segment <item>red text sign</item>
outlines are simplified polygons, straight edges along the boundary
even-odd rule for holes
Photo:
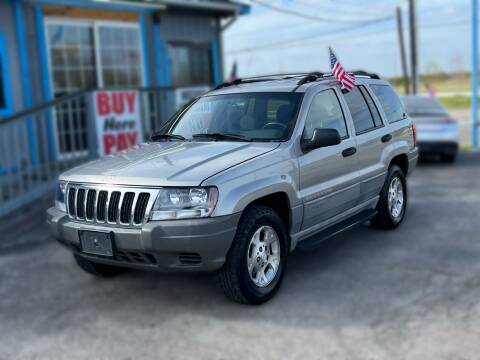
[[[94,93],[94,106],[97,129],[97,135],[99,146],[98,151],[100,156],[112,154],[125,150],[137,144],[142,138],[140,118],[139,99],[139,93],[136,91],[98,91]]]

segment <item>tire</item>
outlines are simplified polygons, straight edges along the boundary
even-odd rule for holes
[[[226,296],[236,302],[245,304],[258,305],[267,301],[273,297],[280,287],[286,267],[286,263],[288,252],[288,237],[282,220],[273,209],[263,206],[253,206],[246,209],[239,222],[236,234],[224,265],[217,275],[217,279]],[[267,238],[273,239],[272,244],[266,247],[261,239],[265,240]],[[273,264],[278,260],[278,264],[275,273]],[[253,237],[259,233],[258,241]],[[265,279],[269,278],[267,282],[262,280],[265,273]],[[276,238],[271,234],[275,234]]]
[[[99,277],[112,277],[123,273],[129,270],[126,268],[102,264],[92,262],[79,255],[74,254],[74,259],[75,257],[76,262],[81,269],[90,274]]]
[[[396,228],[403,222],[407,207],[407,185],[405,175],[401,169],[397,166],[393,165],[389,169],[385,183],[381,191],[379,201],[376,209],[378,213],[371,221],[372,225],[377,228],[387,230],[391,230]],[[400,200],[401,195],[402,200],[401,208],[398,204],[395,208],[389,206],[389,194],[391,186],[395,187],[392,183],[401,186],[402,194],[397,196],[397,200]]]

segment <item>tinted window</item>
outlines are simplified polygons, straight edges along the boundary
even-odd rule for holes
[[[212,84],[211,71],[211,64],[210,49],[207,45],[203,46],[199,45],[198,46],[188,45],[170,44],[169,48],[169,52],[171,68],[171,75],[173,86],[206,85]]]
[[[397,121],[402,120],[404,116],[404,112],[403,106],[399,98],[395,92],[390,86],[386,85],[370,85],[371,89],[377,97],[386,115],[389,122],[390,123]]]
[[[359,86],[360,90],[366,101],[371,114],[374,120],[375,126],[375,127],[379,127],[383,125],[380,113],[372,98],[364,86]]]
[[[347,129],[343,113],[338,99],[334,91],[335,90],[326,90],[316,95],[311,104],[307,117],[305,127],[304,137],[308,139],[312,137],[315,128],[325,128],[336,129],[342,138],[347,138]]]
[[[177,118],[173,121],[172,125],[167,127],[167,133],[181,135],[190,140],[194,134],[213,133],[221,133],[242,135],[258,141],[264,141],[287,140],[295,123],[297,113],[302,97],[301,93],[246,93],[244,94],[237,94],[215,95],[202,97]]]
[[[373,117],[364,97],[358,87],[355,87],[351,92],[344,94],[348,107],[350,111],[355,128],[357,134],[367,131],[371,129],[375,128],[375,125]]]

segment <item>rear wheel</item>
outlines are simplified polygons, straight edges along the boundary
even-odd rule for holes
[[[86,272],[92,275],[100,277],[112,277],[118,275],[127,271],[129,269],[125,268],[102,264],[92,262],[77,254],[74,254],[74,257],[79,267]]]
[[[407,187],[405,175],[399,167],[395,165],[392,165],[389,170],[386,181],[382,189],[377,207],[378,214],[373,218],[371,222],[373,226],[382,229],[393,229],[399,226],[403,220],[405,215],[407,204]]]
[[[288,244],[286,231],[282,221],[278,215],[273,209],[263,206],[254,206],[246,210],[239,223],[235,237],[223,268],[218,272],[218,281],[226,296],[237,302],[249,304],[260,304],[269,300],[279,289],[285,269],[288,249]]]

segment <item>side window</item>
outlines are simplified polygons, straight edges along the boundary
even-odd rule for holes
[[[386,85],[370,85],[371,89],[378,99],[388,119],[389,123],[392,123],[403,119],[405,111],[401,102],[399,98],[395,92],[390,86]]]
[[[375,128],[375,123],[370,109],[368,106],[364,96],[357,85],[351,92],[344,94],[344,96],[351,114],[356,132],[357,134],[365,132]]]
[[[363,86],[359,86],[360,90],[366,101],[371,114],[374,120],[375,127],[379,127],[383,126],[383,125],[380,113],[371,96],[368,92],[366,88]]]
[[[9,95],[10,94],[9,90],[10,90],[8,62],[6,41],[2,33],[0,33],[0,116],[6,116],[10,114],[12,109],[11,99]]]
[[[316,128],[325,128],[336,129],[339,133],[342,139],[348,137],[348,134],[345,120],[343,112],[336,94],[334,90],[326,90],[317,94],[313,100],[308,113],[305,125],[304,138],[309,139],[313,134],[313,130]]]

